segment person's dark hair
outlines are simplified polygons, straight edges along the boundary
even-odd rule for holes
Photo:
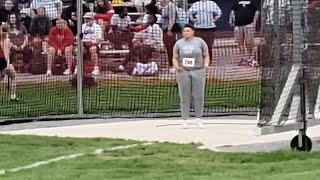
[[[187,24],[183,27],[186,28],[192,28],[190,29],[195,30],[194,26],[191,24]]]
[[[12,28],[12,24],[10,22],[10,18],[12,15],[15,16],[16,20],[16,23],[15,24],[17,29],[20,29],[21,23],[20,19],[17,13],[12,13],[8,15],[8,17],[7,24],[8,24],[10,28]]]
[[[104,14],[108,12],[109,10],[109,1],[107,0],[103,0],[104,4],[104,6],[102,7],[99,5],[98,4],[95,8],[95,12],[98,13]]]
[[[149,14],[160,14],[160,13],[157,7],[156,6],[152,4],[149,4],[145,6],[145,9],[149,11]]]
[[[155,22],[157,22],[157,18],[155,14],[150,14],[149,17],[152,17]]]
[[[71,5],[72,7],[76,7],[77,5],[77,0],[71,0]]]

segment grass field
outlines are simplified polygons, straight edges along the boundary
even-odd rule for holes
[[[162,113],[175,111],[177,112],[179,108],[179,98],[177,85],[173,81],[157,80],[134,80],[130,81],[113,79],[100,82],[98,87],[92,88],[85,88],[83,91],[84,109],[85,113],[94,114],[108,114],[115,115],[119,113],[132,113],[136,114],[151,113]],[[0,117],[32,117],[52,115],[75,114],[77,106],[77,94],[76,89],[71,87],[70,83],[66,82],[53,82],[49,83],[27,84],[20,84],[18,87],[18,96],[22,99],[18,102],[12,102],[8,101],[8,92],[4,83],[0,88]],[[241,111],[251,110],[257,107],[259,95],[259,86],[257,82],[213,82],[207,84],[206,91],[206,100],[205,104],[207,111],[223,112],[236,110]]]
[[[98,155],[89,154],[78,158],[56,162],[35,168],[23,170],[16,172],[9,172],[0,176],[0,180],[74,180],[78,179],[82,180],[86,180],[90,179],[95,180],[105,179],[110,180],[117,179],[143,180],[147,179],[182,180],[190,179],[203,180],[211,180],[215,179],[224,180],[296,180],[304,178],[310,180],[315,180],[319,179],[320,171],[320,153],[305,153],[290,151],[285,151],[269,153],[245,154],[247,153],[219,153],[206,150],[198,150],[196,144],[184,145],[180,145],[165,143],[155,143],[147,147],[141,151],[139,146],[133,148],[108,152]],[[64,155],[68,155],[76,153],[89,153],[98,148],[104,148],[137,143],[132,141],[103,139],[82,139],[66,138],[23,136],[12,136],[0,135],[1,152],[0,153],[0,169],[9,169],[32,164],[38,161],[43,161]]]

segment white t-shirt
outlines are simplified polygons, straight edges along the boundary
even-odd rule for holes
[[[94,22],[92,26],[90,26],[86,23],[82,25],[83,41],[84,42],[90,42],[94,43],[98,41],[97,40],[102,38],[102,30],[101,26],[95,23]]]
[[[58,8],[61,7],[62,9],[62,1],[60,0],[33,0],[31,4],[30,5],[30,9],[36,9],[40,7],[44,7],[46,9],[46,13],[51,20],[53,19],[57,19],[60,14],[58,14]]]
[[[111,19],[111,25],[117,26],[119,30],[127,30],[127,29],[130,24],[131,20],[130,16],[127,16],[122,19],[118,14],[114,14]]]
[[[156,24],[157,23],[158,24],[162,23],[162,18],[161,20],[162,16],[160,14],[156,14],[157,20]],[[147,23],[149,16],[149,14],[145,14],[143,17],[142,23]]]

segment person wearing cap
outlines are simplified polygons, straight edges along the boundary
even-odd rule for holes
[[[73,51],[74,37],[72,31],[67,27],[66,22],[62,19],[57,19],[56,24],[56,26],[52,27],[50,30],[48,37],[49,50],[47,58],[47,75],[52,75],[52,65],[56,55],[59,56],[64,56],[67,62],[68,66],[64,73],[62,74],[66,75],[70,75],[72,71],[72,63],[73,57],[72,55]]]
[[[89,53],[90,53],[91,59],[94,65],[94,68],[92,72],[93,75],[98,76],[100,73],[99,68],[98,55],[98,51],[99,47],[98,46],[100,42],[102,39],[102,30],[101,26],[94,22],[94,13],[88,12],[83,16],[85,22],[82,26],[82,29],[83,39],[82,39],[85,50]]]

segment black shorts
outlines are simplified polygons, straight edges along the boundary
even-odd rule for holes
[[[2,57],[0,59],[0,71],[2,71],[7,68],[8,65],[6,59]]]

